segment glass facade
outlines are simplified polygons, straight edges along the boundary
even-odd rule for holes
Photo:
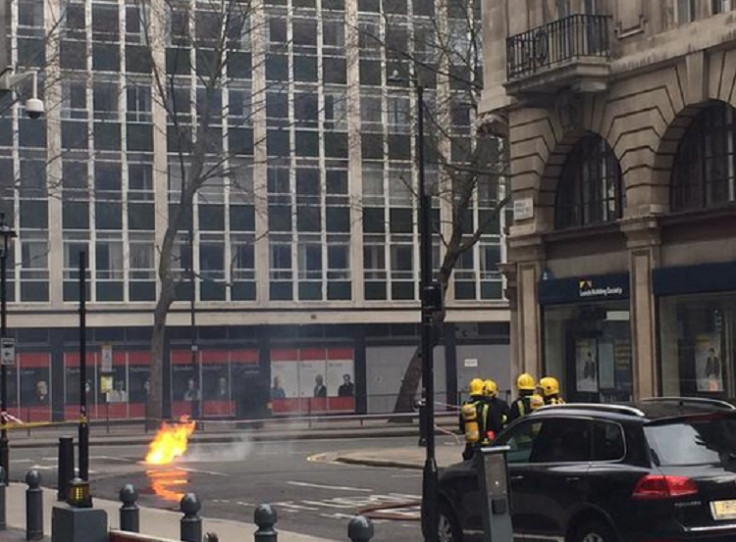
[[[234,2],[225,25],[214,4],[190,0],[155,5],[131,0],[71,0],[59,16],[35,1],[13,0],[12,63],[22,69],[44,65],[40,93],[47,103],[46,119],[28,120],[20,104],[12,105],[0,121],[0,179],[2,208],[19,233],[10,264],[11,300],[27,303],[59,303],[76,301],[79,253],[88,253],[91,303],[151,303],[157,299],[157,264],[166,218],[180,217],[172,267],[175,278],[184,280],[193,266],[197,300],[204,302],[255,302],[261,291],[272,301],[418,301],[418,269],[416,99],[405,83],[392,82],[391,74],[414,77],[405,52],[430,65],[448,61],[450,77],[428,69],[425,96],[429,118],[445,118],[447,154],[460,165],[474,156],[474,113],[462,96],[483,80],[480,65],[469,64],[466,52],[481,28],[478,5],[446,11],[450,52],[441,60],[433,0],[380,0],[268,1],[258,8]],[[502,219],[495,219],[493,210],[500,198],[497,179],[490,175],[482,177],[464,220],[467,234],[483,228],[482,239],[461,257],[453,280],[456,301],[501,300],[503,279],[497,269],[501,256]],[[191,209],[177,209],[193,173],[195,142],[207,136],[204,182],[196,192]],[[427,156],[427,182],[437,196],[444,181],[437,157]],[[220,46],[226,47],[220,82],[214,86],[205,84]],[[434,225],[452,218],[435,197]],[[63,289],[50,288],[51,272],[62,268]],[[159,57],[165,66],[164,79],[158,80],[152,63]],[[444,244],[435,236],[435,262],[439,266]],[[198,133],[198,119],[209,118],[206,135]],[[152,39],[151,24],[161,26],[162,40]],[[178,299],[188,299],[190,287],[177,288]],[[50,238],[49,231],[61,231],[58,244]],[[58,47],[45,37],[58,34]],[[190,249],[189,229],[195,238]]]
[[[734,397],[736,382],[734,371],[734,357],[736,353],[736,293],[714,295],[665,296],[659,299],[661,378],[663,395],[704,396],[718,398]]]
[[[587,304],[550,306],[544,308],[544,373],[559,378],[566,388],[563,392],[566,399],[573,401],[606,402],[631,400],[633,392],[632,377],[632,351],[629,306],[628,300]]]

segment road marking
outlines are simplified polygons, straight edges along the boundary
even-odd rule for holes
[[[371,489],[359,488],[352,487],[346,486],[336,486],[320,484],[312,483],[308,482],[288,481],[287,484],[290,485],[302,487],[307,487],[320,489],[337,490],[345,491],[366,492],[371,492]]]
[[[128,463],[133,463],[137,461],[133,460],[132,460],[128,458],[114,457],[101,455],[103,456],[90,456],[89,460],[101,460],[116,461]]]
[[[287,501],[283,502],[277,502],[272,504],[278,508],[284,508],[288,511],[308,510],[309,511],[317,511],[319,508],[312,507],[300,504],[296,504],[292,501]]]
[[[184,467],[176,467],[179,469],[188,472],[205,474],[217,476],[227,477],[230,475],[222,473],[211,471],[197,469]]]
[[[12,459],[11,462],[16,463],[31,463],[35,460],[25,458],[23,459]]]

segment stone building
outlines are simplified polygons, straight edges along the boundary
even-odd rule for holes
[[[736,391],[736,123],[736,3],[732,1],[668,0],[486,0],[484,16],[486,73],[483,110],[491,115],[497,131],[509,131],[514,218],[508,239],[509,264],[504,266],[511,303],[513,372],[524,370],[561,377],[565,394],[572,399],[602,401],[659,395],[696,395],[733,398]]]

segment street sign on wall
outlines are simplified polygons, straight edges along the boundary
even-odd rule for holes
[[[112,360],[113,356],[112,347],[110,344],[104,344],[101,348],[101,373],[113,373],[112,364]]]

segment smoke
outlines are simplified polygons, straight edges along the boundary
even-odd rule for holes
[[[210,443],[192,444],[185,454],[179,461],[179,463],[220,462],[236,462],[245,460],[252,453],[254,446],[252,441],[245,435],[228,443]]]

